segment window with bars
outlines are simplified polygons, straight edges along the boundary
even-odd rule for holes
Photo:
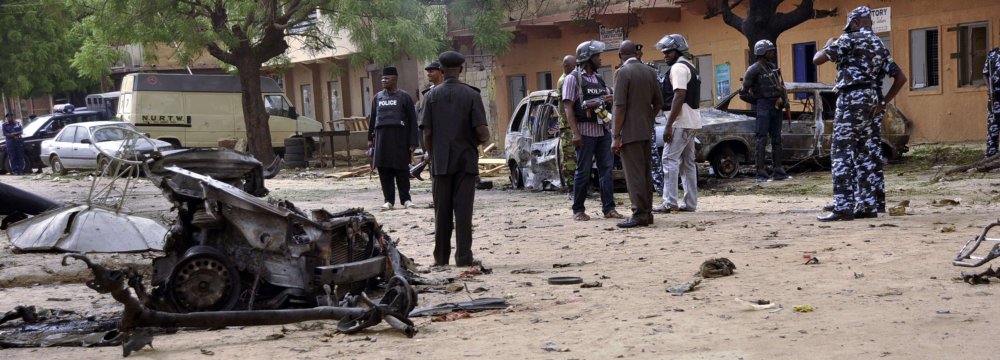
[[[910,43],[911,89],[920,89],[940,86],[939,67],[939,30],[935,28],[928,29],[923,29],[911,30],[910,35]]]
[[[982,85],[984,82],[980,74],[984,66],[988,49],[988,31],[987,22],[978,22],[980,23],[964,24],[959,25],[957,30],[958,40],[958,53],[954,55],[959,61],[959,86],[975,86]]]

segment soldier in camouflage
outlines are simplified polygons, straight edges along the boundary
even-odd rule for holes
[[[565,191],[570,192],[573,188],[573,180],[576,169],[576,160],[575,149],[572,139],[572,130],[567,121],[564,108],[558,105],[558,110],[560,133],[560,157],[562,169],[562,186]],[[562,98],[561,93],[565,78],[575,69],[576,59],[574,55],[566,55],[563,59],[562,63],[563,73],[558,80],[555,91],[558,99]]]
[[[988,101],[987,110],[987,148],[985,157],[991,157],[998,154],[998,136],[1000,136],[1000,117],[997,116],[1000,111],[1000,84],[1000,48],[994,48],[988,53],[983,71],[984,78],[988,87],[987,92]]]
[[[881,168],[881,157],[879,152],[872,154],[872,149],[880,148],[880,125],[875,122],[884,110],[887,101],[896,95],[892,90],[884,99],[878,88],[883,77],[891,72],[892,58],[880,39],[871,31],[871,10],[865,5],[851,11],[848,16],[844,34],[835,39],[831,38],[823,49],[814,55],[814,64],[819,65],[831,61],[837,64],[837,79],[835,87],[838,93],[831,151],[834,201],[831,213],[818,217],[819,221],[837,221],[852,220],[856,217],[868,218],[877,216],[876,189],[882,182],[877,170]],[[893,88],[902,87],[899,77],[894,76]]]

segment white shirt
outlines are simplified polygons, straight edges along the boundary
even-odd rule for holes
[[[683,103],[681,107],[680,113],[677,117],[673,125],[674,128],[695,129],[702,129],[702,122],[700,114],[697,110],[693,109],[687,104]],[[688,66],[681,64],[681,62],[689,63],[686,59],[682,58],[670,68],[670,81],[675,91],[678,89],[685,89],[692,75]],[[666,112],[666,115],[669,120],[670,112]]]

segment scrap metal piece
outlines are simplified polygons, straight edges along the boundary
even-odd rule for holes
[[[733,274],[736,267],[733,262],[726,258],[713,258],[702,263],[698,274],[705,278],[711,278],[728,276]]]
[[[61,203],[34,194],[17,188],[8,184],[0,183],[0,199],[4,199],[0,204],[0,214],[3,218],[0,224],[0,230],[7,229],[8,225],[22,220],[28,218],[28,215],[36,215],[45,211],[61,206]]]
[[[475,312],[479,311],[505,309],[511,305],[503,298],[479,298],[471,301],[452,303],[444,303],[412,310],[409,314],[410,317],[431,316],[443,315],[455,311],[460,311]]]
[[[264,179],[274,178],[280,170],[280,160],[276,160],[265,169],[262,163],[251,155],[223,148],[213,149],[193,149],[188,149],[168,151],[163,152],[163,156],[149,164],[146,172],[151,180],[158,185],[165,178],[172,177],[174,173],[167,169],[171,167],[177,167],[218,180],[242,189],[248,193],[260,197],[267,195],[268,191],[264,186]]]
[[[953,265],[964,267],[978,267],[1000,256],[1000,237],[990,233],[995,227],[1000,232],[1000,219],[984,227],[980,235],[973,239],[968,241],[960,250],[957,256],[953,261]],[[985,242],[993,243],[994,245],[985,256],[978,256],[974,255],[975,251]]]
[[[155,221],[147,218],[123,214],[101,206],[93,205],[73,205],[50,210],[26,220],[10,225],[7,231],[10,241],[17,249],[25,251],[37,251],[58,250],[70,252],[132,252],[163,249],[165,236],[167,229]]]

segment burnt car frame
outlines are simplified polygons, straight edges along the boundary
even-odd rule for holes
[[[534,91],[519,102],[507,127],[504,156],[510,172],[510,179],[513,189],[527,188],[533,190],[557,190],[562,188],[565,181],[560,170],[563,166],[561,162],[558,111],[560,100],[557,92],[550,90]],[[624,173],[620,162],[616,157],[612,172],[616,191],[624,190]],[[596,160],[593,166],[595,170],[591,176],[596,177]],[[595,180],[590,182],[595,186],[599,183]]]
[[[831,85],[819,83],[785,83],[791,102],[791,121],[782,120],[783,162],[787,165],[806,163],[827,167],[829,160],[837,95]],[[704,124],[697,136],[698,141],[696,158],[698,162],[708,162],[714,175],[725,178],[736,177],[743,165],[753,165],[755,156],[755,131],[756,125],[755,110],[730,109],[731,103],[737,94],[733,93],[722,99],[715,107],[699,109]],[[882,126],[882,143],[883,157],[890,161],[900,160],[908,147],[912,124],[894,105],[888,104]],[[658,150],[662,150],[663,144],[662,135],[666,120],[662,115],[656,118],[656,141]]]

